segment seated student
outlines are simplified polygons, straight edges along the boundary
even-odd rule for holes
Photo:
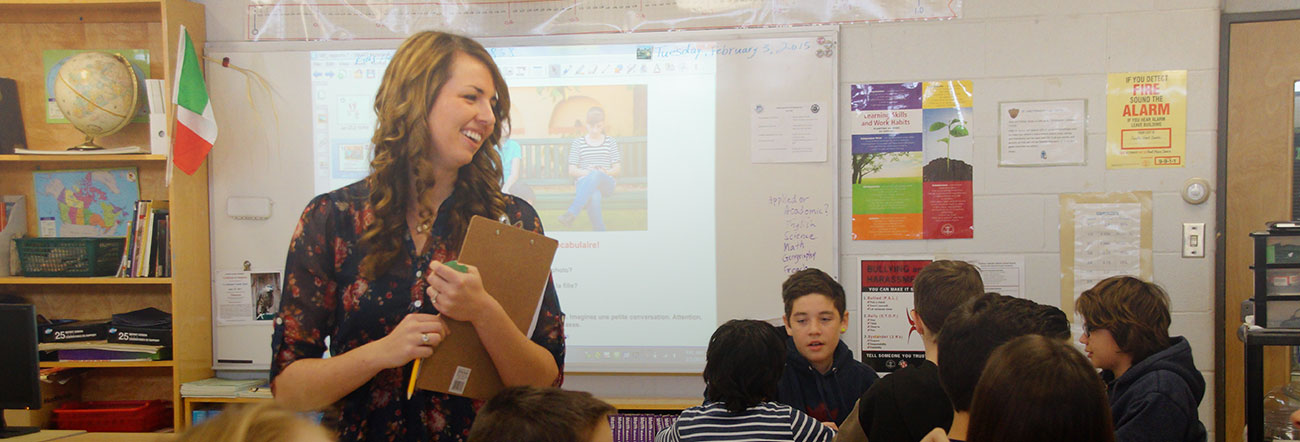
[[[1001,346],[991,355],[975,389],[971,405],[970,425],[966,440],[972,442],[1111,442],[1115,440],[1104,384],[1083,355],[1066,343],[1037,335],[1030,335],[1017,338]],[[925,441],[948,441],[937,428],[933,436],[928,436]]]
[[[1066,315],[1054,307],[1041,305],[1025,299],[1010,297],[988,292],[960,306],[945,321],[943,332],[937,337],[938,353],[938,369],[942,385],[954,409],[953,419],[948,434],[955,441],[966,439],[971,407],[971,401],[976,385],[990,355],[997,347],[1017,337],[1036,333],[1063,342],[1069,341],[1071,333]]]
[[[855,410],[857,419],[847,421],[838,432],[836,441],[915,442],[936,427],[948,429],[953,417],[952,407],[939,381],[936,339],[950,313],[961,304],[984,293],[983,283],[976,267],[963,261],[937,260],[924,267],[916,276],[913,284],[914,308],[908,315],[923,343],[926,358],[917,363],[909,364],[874,383],[861,397]]]
[[[468,435],[468,442],[577,442],[581,441],[600,442],[613,441],[608,416],[616,412],[616,408],[586,392],[563,390],[551,387],[520,386],[503,389],[479,410]]]
[[[810,415],[819,421],[840,424],[846,419],[855,402],[879,377],[874,370],[853,358],[852,352],[839,338],[847,330],[848,322],[845,293],[841,285],[820,269],[810,268],[791,274],[781,286],[785,312],[783,319],[788,338],[785,370],[780,380],[776,401],[789,405]]]
[[[1205,441],[1208,433],[1198,417],[1198,405],[1204,395],[1205,381],[1195,366],[1189,343],[1184,337],[1170,337],[1168,333],[1171,318],[1168,295],[1158,285],[1127,276],[1116,276],[1101,281],[1090,289],[1083,292],[1076,302],[1076,310],[1084,320],[1084,334],[1079,338],[1093,364],[1102,370],[1102,377],[1106,380],[1117,441]]]
[[[306,442],[332,442],[337,439],[331,432],[296,413],[280,406],[273,402],[265,402],[249,406],[238,407],[234,406],[227,407],[215,417],[189,429],[176,438],[176,442],[274,442],[283,441]]]
[[[814,441],[827,442],[833,439],[835,432],[804,413],[787,405],[771,401],[777,390],[777,382],[783,370],[783,349],[779,333],[769,324],[754,320],[730,320],[718,328],[712,336],[706,351],[706,365],[703,372],[705,384],[705,402],[701,405],[684,410],[673,424],[656,435],[655,442],[694,441],[755,440]]]

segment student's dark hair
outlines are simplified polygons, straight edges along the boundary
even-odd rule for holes
[[[1067,315],[1060,309],[1054,306],[1041,304],[1035,304],[1035,317],[1036,327],[1034,333],[1050,338],[1068,342],[1072,337],[1069,321]]]
[[[950,260],[936,260],[925,266],[916,276],[913,281],[914,307],[927,329],[936,334],[942,330],[946,319],[954,309],[969,300],[984,293],[984,285],[976,267],[964,261]]]
[[[1129,276],[1115,276],[1103,280],[1081,294],[1076,303],[1076,310],[1083,318],[1085,332],[1103,328],[1109,331],[1121,351],[1130,355],[1133,365],[1170,346],[1168,330],[1171,320],[1169,296],[1159,285]]]
[[[784,369],[785,347],[782,337],[772,325],[756,320],[730,320],[719,327],[711,337],[706,353],[706,365],[702,374],[706,385],[705,398],[710,401],[721,403],[731,412],[736,413],[763,402],[776,399],[778,382]]]
[[[1068,344],[1042,336],[1030,335],[1017,338],[1001,346],[992,354],[975,390],[967,439],[971,442],[1113,442],[1115,438],[1105,385],[1087,359]]]
[[[478,411],[468,436],[468,442],[564,442],[589,440],[600,420],[617,411],[614,407],[586,392],[563,390],[551,387],[520,386],[503,389]]]
[[[938,366],[941,382],[956,411],[966,411],[970,409],[972,395],[989,355],[999,346],[1019,336],[1034,334],[1056,337],[1069,336],[1068,322],[1043,321],[1044,311],[1041,305],[1025,299],[1004,296],[996,293],[988,293],[979,296],[960,306],[947,318],[944,330],[937,338],[938,354]]]
[[[828,297],[837,309],[837,313],[842,315],[846,310],[846,299],[843,287],[829,275],[817,268],[809,268],[797,272],[789,276],[782,284],[782,297],[784,305],[785,315],[790,315],[794,301],[808,294],[820,294]]]

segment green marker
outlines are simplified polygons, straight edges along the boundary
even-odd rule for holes
[[[456,260],[452,260],[444,263],[443,264],[454,269],[454,270],[458,271],[462,273],[467,273],[468,270],[466,266],[457,262]]]

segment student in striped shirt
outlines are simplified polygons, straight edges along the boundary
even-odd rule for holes
[[[835,431],[802,412],[786,405],[773,402],[784,366],[785,348],[782,338],[770,324],[754,320],[731,320],[719,327],[711,337],[706,353],[706,366],[703,373],[706,386],[704,404],[683,411],[676,422],[656,435],[656,442],[697,441],[806,441],[829,442],[834,438]]]
[[[617,141],[612,137],[605,134],[605,111],[599,106],[588,109],[586,123],[588,133],[574,140],[571,145],[568,158],[568,173],[575,181],[576,190],[574,199],[567,211],[559,217],[559,222],[569,227],[585,206],[594,231],[604,231],[605,227],[601,211],[602,198],[613,193],[615,185],[615,177],[619,175],[621,170],[621,154]]]

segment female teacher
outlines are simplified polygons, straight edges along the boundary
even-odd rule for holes
[[[553,285],[548,282],[535,333],[528,338],[515,327],[498,303],[484,290],[476,267],[463,274],[440,263],[455,259],[472,214],[501,219],[539,233],[543,230],[535,210],[523,200],[500,192],[501,166],[497,146],[510,109],[508,89],[496,65],[482,46],[468,38],[437,32],[420,32],[403,42],[392,58],[376,96],[377,127],[372,140],[375,150],[371,174],[364,180],[314,198],[307,206],[293,235],[286,263],[284,296],[275,323],[271,377],[276,401],[298,410],[328,409],[327,418],[343,440],[464,440],[481,401],[421,390],[408,400],[404,389],[412,359],[429,357],[447,332],[443,317],[471,322],[506,385],[560,385],[564,351],[562,315]],[[439,314],[407,313],[427,301]],[[331,357],[322,358],[328,337]]]

